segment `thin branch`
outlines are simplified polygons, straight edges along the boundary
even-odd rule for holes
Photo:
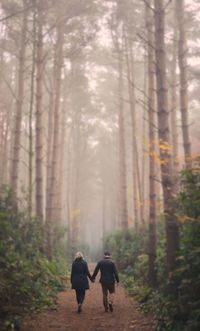
[[[35,5],[32,5],[30,6],[15,12],[0,19],[0,22],[2,22],[13,17],[18,15],[24,12],[29,10],[30,9],[34,8]]]
[[[156,176],[151,176],[151,178],[155,179],[153,180],[159,183],[162,183],[161,179],[160,181]]]
[[[173,0],[168,0],[164,7],[164,10],[166,10],[166,9],[172,1]]]
[[[144,38],[146,37],[144,37],[139,33],[137,33],[137,35],[145,44],[150,46],[153,50],[155,50],[155,46],[153,44],[149,43],[147,39]]]
[[[2,71],[0,71],[0,75],[2,76],[3,80],[7,86],[15,100],[17,100],[17,98],[15,94],[15,93],[10,85],[10,84],[4,75]]]
[[[149,4],[149,0],[143,0],[143,1],[146,5],[146,6],[152,10],[154,13],[155,11],[155,9],[151,6]]]

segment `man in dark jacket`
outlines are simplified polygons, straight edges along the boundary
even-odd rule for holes
[[[105,252],[104,255],[104,259],[103,259],[97,263],[96,267],[92,276],[92,278],[94,281],[100,269],[101,276],[100,274],[100,282],[102,287],[103,299],[103,303],[105,310],[105,312],[108,312],[108,308],[112,313],[113,309],[113,302],[115,290],[115,282],[116,280],[117,284],[119,283],[119,279],[117,270],[115,264],[111,259],[111,255],[109,252]],[[108,292],[109,294],[109,299],[108,296]]]

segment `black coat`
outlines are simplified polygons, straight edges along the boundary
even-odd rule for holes
[[[117,270],[115,264],[111,259],[107,258],[106,258],[102,260],[97,264],[93,274],[92,279],[94,280],[99,270],[100,270],[101,274],[100,279],[100,283],[102,283],[104,285],[110,284],[114,284],[116,280],[118,283],[119,281],[119,279]]]
[[[74,261],[72,265],[71,275],[71,279],[72,289],[78,290],[85,289],[85,290],[90,288],[89,287],[88,276],[91,281],[91,276],[89,272],[87,262],[85,261],[81,258],[79,258]]]

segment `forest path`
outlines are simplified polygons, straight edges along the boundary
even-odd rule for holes
[[[86,297],[81,314],[77,314],[77,307],[75,299],[75,291],[70,289],[67,290],[58,294],[58,305],[56,310],[49,310],[32,316],[25,320],[22,331],[130,331],[128,330],[137,331],[152,331],[153,329],[151,320],[140,312],[137,307],[135,302],[127,296],[122,285],[119,285],[116,289],[114,310],[113,312],[105,313],[103,309],[101,287],[97,280],[97,282],[90,285],[90,289],[86,293]]]

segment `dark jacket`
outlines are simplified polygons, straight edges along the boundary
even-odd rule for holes
[[[88,278],[88,276],[90,280],[92,280],[91,276],[89,272],[87,262],[81,258],[75,260],[72,265],[71,275],[71,279],[72,289],[78,290],[85,289],[89,289],[89,285]]]
[[[99,270],[100,270],[101,274],[100,279],[100,283],[104,285],[113,284],[115,283],[115,279],[118,283],[119,281],[119,279],[117,270],[114,262],[109,258],[104,258],[104,259],[98,262],[94,271],[92,278],[94,280]]]

